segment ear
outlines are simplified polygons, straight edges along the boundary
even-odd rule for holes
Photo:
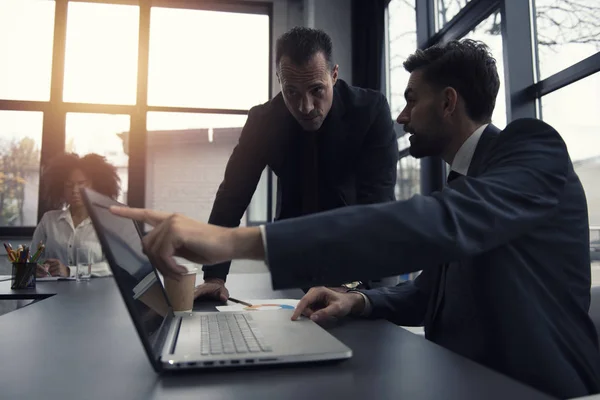
[[[279,84],[281,84],[280,75],[279,77],[279,73],[277,70],[276,75],[277,79]]]
[[[456,111],[458,99],[458,95],[455,89],[451,87],[447,87],[442,91],[443,101],[443,116],[446,117],[450,116]]]
[[[335,85],[337,81],[338,77],[339,67],[340,66],[336,64],[333,68],[332,71],[332,79],[333,85]]]

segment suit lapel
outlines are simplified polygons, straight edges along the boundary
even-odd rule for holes
[[[489,150],[495,141],[497,135],[502,131],[498,128],[490,123],[483,132],[477,145],[466,176],[477,176],[485,169],[486,163],[486,156]]]

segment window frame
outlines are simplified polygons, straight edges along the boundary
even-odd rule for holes
[[[600,51],[538,82],[539,70],[537,51],[537,42],[535,0],[524,1],[502,0],[472,0],[442,28],[435,32],[435,11],[434,0],[425,0],[417,2],[417,42],[420,49],[463,37],[498,8],[501,13],[501,32],[502,36],[507,106],[507,123],[517,118],[541,118],[542,112],[540,105],[543,96],[594,74],[600,72]],[[421,160],[421,193],[426,194],[442,189],[445,183],[446,165],[440,158],[428,157]]]
[[[221,1],[215,0],[202,1],[190,0],[54,0],[55,5],[50,94],[50,101],[33,101],[0,99],[0,110],[43,111],[43,124],[40,154],[40,172],[54,155],[64,152],[66,115],[70,112],[81,113],[118,114],[130,115],[130,136],[127,197],[128,205],[135,207],[145,207],[146,172],[147,113],[154,111],[173,112],[247,115],[250,109],[219,109],[184,107],[149,106],[147,101],[150,28],[150,15],[152,7],[231,12],[267,15],[269,19],[269,42],[268,97],[272,98],[273,88],[273,59],[274,1],[232,0]],[[65,102],[62,98],[64,84],[65,48],[67,29],[68,6],[70,2],[100,3],[114,5],[134,5],[139,7],[138,55],[136,101],[134,105],[121,105]],[[2,226],[0,230],[0,236],[7,237],[31,236],[36,228],[27,226],[16,227]],[[40,192],[38,196],[38,222],[49,208]],[[273,195],[267,195],[265,207],[268,222],[272,220]],[[267,194],[273,193],[272,171],[267,167]],[[247,212],[247,224],[252,225],[265,222],[250,220]],[[40,189],[43,185],[42,175],[40,181]]]

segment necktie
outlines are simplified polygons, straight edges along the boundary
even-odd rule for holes
[[[448,175],[447,179],[447,183],[449,183],[454,180],[462,176],[463,175],[453,170],[452,169]]]
[[[302,185],[302,214],[305,215],[319,212],[319,197],[318,154],[317,132],[303,132],[305,136],[304,146],[304,153],[302,169],[303,182]]]
[[[440,266],[438,289],[434,308],[433,313],[432,321],[435,320],[438,311],[443,302],[444,297],[446,277],[447,271],[451,263],[445,263]],[[453,170],[451,170],[447,178],[447,184],[463,175]]]

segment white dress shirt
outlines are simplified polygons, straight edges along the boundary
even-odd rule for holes
[[[74,227],[70,211],[66,209],[46,212],[35,230],[31,245],[31,249],[37,249],[38,244],[41,242],[45,244],[45,251],[39,259],[41,263],[43,260],[52,258],[60,260],[64,265],[70,267],[70,276],[74,278],[76,271],[76,249],[80,248],[89,249],[94,261],[91,270],[92,276],[110,276],[111,272],[103,254],[102,250],[91,221],[89,217],[85,219],[76,227]]]
[[[450,169],[466,177],[474,154],[482,134],[488,125],[489,124],[484,124],[475,130],[467,139],[461,146],[457,152],[452,162]]]

